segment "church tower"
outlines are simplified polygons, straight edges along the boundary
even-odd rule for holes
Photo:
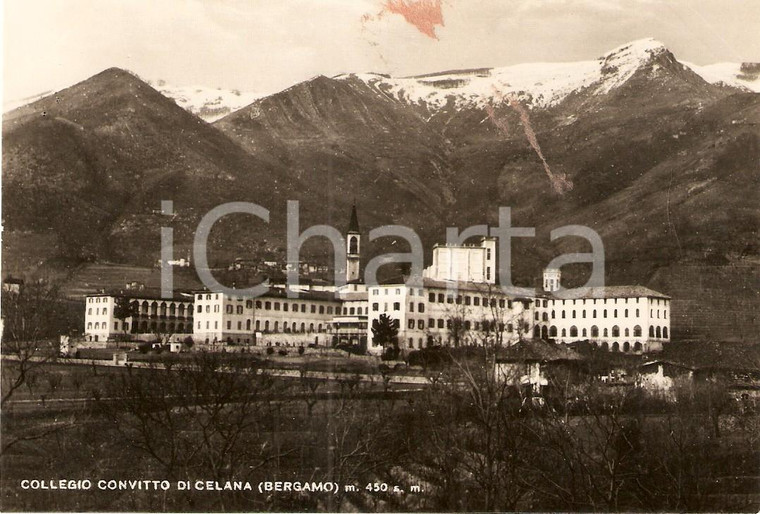
[[[358,281],[360,278],[360,262],[361,238],[357,215],[356,206],[353,204],[348,229],[346,235],[347,252],[346,279],[347,283]]]

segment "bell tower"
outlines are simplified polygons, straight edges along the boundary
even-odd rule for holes
[[[346,272],[346,280],[348,283],[360,280],[360,262],[361,238],[355,203],[352,207],[349,225],[346,235],[347,255]]]

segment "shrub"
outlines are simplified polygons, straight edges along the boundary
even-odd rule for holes
[[[298,351],[299,355],[303,355],[305,352],[305,348],[302,346],[301,345],[298,349]]]
[[[288,351],[284,349],[282,349],[278,351],[278,353],[279,355],[284,356],[288,354]]]
[[[274,354],[274,348],[270,347],[267,347],[266,351],[267,355],[271,355]]]

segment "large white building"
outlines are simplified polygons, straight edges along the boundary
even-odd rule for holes
[[[566,291],[561,299],[554,293],[560,288],[560,270],[546,270],[544,274],[544,294],[534,299],[534,337],[565,343],[585,341],[605,350],[637,353],[662,350],[662,344],[670,341],[670,297],[642,286],[609,286]]]
[[[193,336],[197,343],[211,345],[229,344],[234,345],[256,345],[297,346],[309,344],[328,345],[332,340],[331,318],[340,311],[341,303],[332,292],[320,291],[298,291],[298,298],[288,298],[287,291],[283,288],[271,288],[267,294],[255,298],[242,295],[227,295],[219,292],[201,291],[195,292],[195,310]]]
[[[384,348],[373,339],[372,326],[384,314],[399,324],[398,345],[403,352],[438,345],[459,346],[493,344],[507,345],[529,338],[565,343],[584,341],[605,350],[638,353],[660,350],[670,339],[670,297],[641,286],[612,286],[560,291],[562,273],[557,269],[544,270],[543,290],[528,298],[506,294],[496,282],[497,273],[496,239],[484,238],[476,245],[436,245],[433,249],[433,261],[416,284],[397,283],[365,286],[360,277],[361,237],[354,207],[347,233],[347,284],[343,287],[302,285],[297,288],[298,298],[289,298],[285,286],[274,286],[264,295],[256,298],[204,290],[167,300],[156,297],[131,296],[139,314],[124,321],[115,318],[114,311],[118,295],[95,295],[88,297],[85,320],[87,338],[94,340],[114,339],[126,331],[141,340],[167,333],[176,341],[191,333],[195,343],[202,345],[264,345],[287,346],[352,344],[366,346],[370,353],[379,354]]]
[[[165,341],[181,341],[193,333],[193,303],[192,296],[180,293],[169,299],[161,298],[157,291],[155,294],[145,291],[110,293],[104,293],[87,296],[85,302],[85,325],[84,336],[89,341],[101,341],[116,340],[126,336],[131,339],[144,341],[161,339]],[[123,298],[131,304],[135,314],[124,319],[118,318],[117,303]]]
[[[431,265],[423,271],[423,277],[443,281],[452,281],[495,284],[497,275],[496,260],[496,239],[488,237],[482,239],[478,245],[434,245],[433,250],[433,260]]]

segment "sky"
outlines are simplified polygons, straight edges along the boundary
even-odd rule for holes
[[[3,2],[3,106],[34,95],[64,88],[114,66],[130,70],[148,81],[164,80],[176,86],[199,85],[269,94],[314,76],[370,71],[403,76],[453,69],[504,66],[523,62],[591,60],[629,41],[652,36],[666,45],[680,60],[700,64],[730,61],[760,61],[760,1],[752,0],[7,0]]]

